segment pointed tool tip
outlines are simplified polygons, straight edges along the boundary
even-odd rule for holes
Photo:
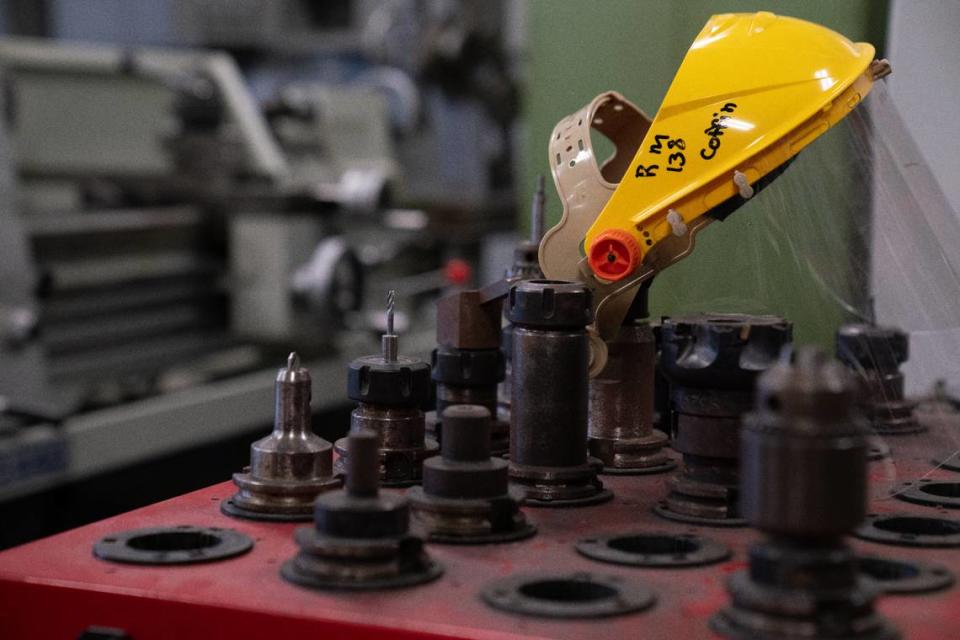
[[[387,300],[386,318],[387,324],[387,335],[394,335],[394,315],[395,307],[396,289],[390,289],[388,293]]]
[[[289,354],[287,362],[287,369],[289,370],[300,369],[300,358],[297,352],[294,351]]]

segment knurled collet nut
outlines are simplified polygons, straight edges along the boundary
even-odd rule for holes
[[[347,386],[348,397],[355,402],[390,407],[421,407],[428,401],[431,391],[431,378],[430,365],[420,360],[399,356],[396,362],[384,362],[380,355],[357,358],[348,365]]]
[[[906,362],[909,356],[909,335],[897,328],[872,326],[864,324],[847,324],[840,327],[836,334],[836,357],[849,366],[860,367],[867,369],[885,371],[897,370],[902,363]]]
[[[504,380],[505,374],[505,358],[501,349],[462,349],[441,345],[432,352],[432,379],[437,383],[459,386],[472,386],[495,385]]]
[[[592,294],[583,284],[571,282],[554,280],[530,280],[518,283],[511,287],[507,302],[507,316],[510,322],[519,325],[545,329],[576,329],[585,327],[592,322]]]

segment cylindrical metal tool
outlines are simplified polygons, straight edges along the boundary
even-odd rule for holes
[[[395,494],[383,495],[378,492],[378,436],[374,432],[361,429],[351,433],[346,439],[345,447],[348,453],[345,490],[326,494],[315,502],[314,526],[300,527],[295,533],[295,539],[300,548],[298,554],[282,566],[281,575],[290,582],[313,588],[354,590],[391,588],[414,585],[437,578],[442,572],[442,567],[431,559],[423,549],[422,539],[409,533],[409,506],[405,498]]]
[[[915,418],[913,412],[918,403],[906,399],[904,395],[904,377],[899,368],[908,359],[909,345],[909,336],[899,329],[861,324],[846,324],[839,328],[836,335],[836,355],[865,383],[868,393],[864,395],[862,408],[875,432],[884,435],[903,435],[925,431],[926,427]]]
[[[782,348],[791,338],[791,325],[780,317],[731,314],[709,314],[675,318],[663,318],[660,368],[670,381],[673,422],[673,448],[683,455],[683,465],[680,473],[670,480],[670,492],[655,510],[661,516],[680,521],[718,526],[739,526],[745,524],[738,511],[740,417],[752,407],[753,386],[757,376],[775,362]]]
[[[728,586],[734,602],[711,619],[712,629],[730,638],[759,640],[843,638],[882,640],[898,638],[896,630],[872,609],[878,589],[859,575],[855,554],[842,540],[865,516],[867,492],[866,461],[868,426],[856,410],[856,384],[844,367],[817,349],[807,348],[797,352],[795,364],[783,361],[763,375],[758,384],[755,412],[745,417],[741,443],[742,473],[741,511],[751,524],[768,535],[768,540],[750,548],[750,569],[734,575]]]
[[[382,486],[409,486],[419,482],[423,460],[437,453],[440,447],[433,439],[425,437],[424,415],[420,408],[428,399],[430,392],[430,366],[421,360],[398,355],[397,337],[392,331],[392,291],[388,308],[388,332],[382,338],[383,349],[381,354],[362,357],[351,362],[348,371],[347,389],[349,398],[359,403],[351,415],[351,432],[369,429],[379,435],[380,477]],[[349,453],[346,447],[347,438],[336,441],[335,448],[339,457],[334,468],[340,476],[344,473]]]
[[[657,473],[673,469],[676,465],[667,455],[664,449],[669,441],[665,433],[653,428],[654,410],[654,381],[656,369],[656,346],[653,332],[647,319],[646,302],[647,288],[643,286],[637,295],[636,314],[622,325],[616,337],[607,343],[608,355],[606,366],[598,375],[590,380],[589,440],[589,453],[604,462],[604,473],[617,474],[636,474]]]
[[[313,511],[313,502],[320,493],[340,487],[340,480],[332,475],[332,445],[313,433],[311,427],[311,378],[308,369],[301,367],[297,353],[290,353],[286,367],[278,372],[275,387],[275,407],[274,428],[271,435],[251,444],[251,465],[241,473],[235,474],[233,479],[239,490],[232,498],[221,503],[221,510],[228,515],[261,520],[309,520]]]
[[[445,434],[441,446],[441,455],[425,460],[423,468],[423,486],[410,488],[407,494],[411,501],[414,519],[427,533],[430,541],[467,544],[478,543],[503,542],[525,538],[534,534],[537,529],[528,523],[519,508],[523,498],[523,491],[508,486],[508,463],[501,458],[490,458],[490,411],[480,405],[455,405],[444,409],[443,420]]]
[[[491,428],[491,447],[495,455],[506,453],[509,446],[509,423],[497,418],[497,386],[504,378],[505,357],[500,349],[463,349],[441,345],[432,353],[432,378],[436,383],[436,411],[427,413],[427,430],[442,444],[442,416],[445,409],[450,406],[467,404],[484,406],[494,418]]]
[[[604,488],[597,475],[603,464],[587,454],[588,384],[589,344],[585,328],[591,319],[591,297],[588,289],[578,283],[543,280],[519,282],[511,288],[508,300],[508,317],[515,326],[512,335],[513,370],[510,445],[510,476],[512,481],[526,490],[528,504],[535,506],[559,506],[592,504],[610,499],[613,495]]]
[[[544,175],[539,175],[537,182],[537,186],[532,199],[531,210],[531,235],[529,240],[521,242],[515,247],[511,266],[505,271],[505,279],[512,284],[524,280],[544,279],[544,275],[540,267],[538,253],[540,243],[544,233],[544,208],[546,196]],[[512,384],[511,379],[512,338],[513,326],[508,322],[502,330],[501,350],[505,357],[505,376],[498,388],[498,410],[495,416],[509,425],[510,419],[511,395]],[[505,305],[504,314],[507,310]]]

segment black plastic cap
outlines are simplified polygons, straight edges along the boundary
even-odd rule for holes
[[[331,537],[369,539],[399,537],[407,534],[409,529],[409,504],[404,497],[396,495],[380,495],[376,497],[359,498],[351,496],[342,490],[321,494],[314,505],[314,522],[316,530]]]
[[[890,371],[896,370],[909,358],[909,337],[907,333],[893,327],[880,327],[863,324],[846,324],[839,328],[836,335],[836,357],[851,367]]]
[[[531,280],[521,282],[511,287],[507,305],[507,317],[513,323],[526,326],[549,329],[554,328],[582,328],[592,322],[592,293],[583,285],[579,283],[553,280]]]
[[[442,414],[443,424],[443,435],[441,454],[444,460],[462,462],[485,462],[490,456],[491,413],[487,408],[477,405],[453,405],[446,408]]]
[[[353,497],[359,498],[366,497],[377,497],[379,488],[379,436],[371,430],[363,429],[347,435],[347,454],[346,475],[344,486],[346,493]]]
[[[361,357],[351,362],[348,367],[347,388],[348,397],[353,401],[390,407],[420,407],[425,405],[429,398],[431,391],[430,366],[421,360],[400,356],[396,362],[385,362],[380,355]]]

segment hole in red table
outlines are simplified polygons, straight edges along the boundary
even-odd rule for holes
[[[127,546],[141,551],[161,551],[165,552],[198,550],[213,547],[220,543],[221,539],[217,536],[201,532],[179,531],[153,533],[131,538],[127,541]]]
[[[607,544],[610,548],[627,553],[641,555],[670,555],[695,553],[702,546],[694,539],[677,536],[659,535],[631,535],[609,539]]]
[[[960,498],[960,482],[935,482],[922,485],[919,490],[927,494],[939,497],[950,498]]]
[[[875,520],[873,524],[875,528],[884,531],[904,535],[948,536],[955,535],[960,535],[960,523],[950,520],[933,518],[902,516]]]
[[[563,603],[586,603],[615,597],[618,592],[614,588],[598,583],[580,580],[558,580],[545,580],[532,582],[521,585],[518,590],[523,595],[535,599]]]

